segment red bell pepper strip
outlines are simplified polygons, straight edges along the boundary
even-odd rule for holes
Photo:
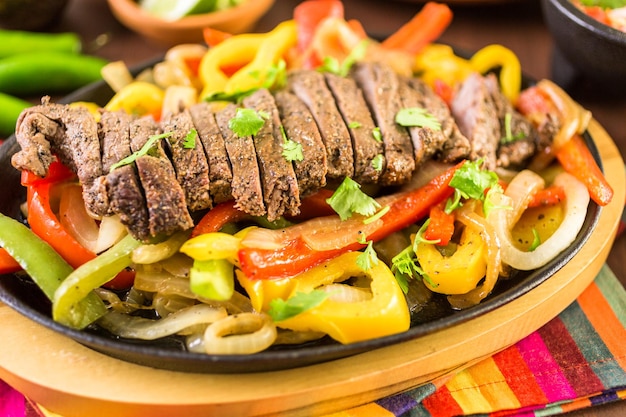
[[[582,137],[578,135],[574,135],[571,139],[564,144],[561,148],[556,151],[556,157],[566,171],[585,184],[590,194],[591,199],[599,205],[604,206],[610,202],[613,196],[614,191],[606,179],[584,141]]]
[[[401,27],[394,33],[382,42],[382,46],[386,48],[402,50],[411,54],[417,54],[425,46],[440,37],[452,21],[453,15],[452,11],[446,4],[433,2],[428,2],[423,7],[412,19]]]
[[[454,229],[455,215],[452,213],[446,213],[444,209],[445,207],[445,201],[431,207],[429,216],[430,220],[428,225],[424,233],[424,238],[430,241],[437,241],[436,245],[444,246],[448,244],[454,233]]]
[[[334,191],[329,189],[320,189],[319,191],[302,199],[302,201],[299,214],[295,216],[291,216],[290,219],[297,221],[302,221],[317,217],[332,215],[336,213],[327,202],[327,199],[333,195]]]
[[[191,236],[192,238],[202,234],[208,233],[217,232],[228,223],[235,223],[244,220],[250,217],[250,215],[242,211],[238,210],[235,206],[235,201],[226,201],[228,202],[221,203],[214,207],[204,215],[192,231]]]
[[[565,199],[565,192],[563,187],[556,185],[552,185],[539,191],[535,194],[531,200],[528,205],[529,208],[545,206],[555,205],[559,203]]]
[[[280,249],[274,250],[244,247],[238,251],[238,257],[242,271],[251,279],[269,279],[293,276],[318,264],[348,251],[362,249],[365,245],[356,242],[340,248],[324,251],[317,251],[313,249],[300,237],[296,237]],[[401,194],[397,199],[390,203],[388,212],[382,217],[383,225],[368,236],[367,239],[375,242],[418,221],[423,218],[429,213],[431,206],[440,203],[452,195],[453,189],[448,185],[455,172],[463,163],[459,163],[438,176],[421,188]]]
[[[22,269],[20,265],[4,248],[0,248],[0,274],[10,274],[18,271]]]
[[[28,223],[33,232],[50,244],[74,269],[96,257],[96,254],[82,246],[60,223],[51,206],[51,189],[60,182],[68,178],[65,169],[56,166],[45,179],[23,170],[22,177],[22,183],[27,186]],[[122,289],[130,287],[134,279],[134,271],[123,271],[105,286],[112,289]],[[54,162],[51,167],[55,166]]]
[[[310,48],[315,32],[320,22],[329,17],[344,18],[344,10],[343,3],[338,0],[309,0],[301,3],[294,8],[294,20],[296,21],[298,29],[298,38],[297,47],[299,52],[307,57],[303,62],[304,68],[315,68],[321,64],[323,57],[318,57],[311,53]]]

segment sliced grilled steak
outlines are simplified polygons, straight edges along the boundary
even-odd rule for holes
[[[375,122],[380,129],[382,136],[386,165],[381,177],[382,185],[396,185],[408,181],[415,169],[415,162],[411,139],[407,130],[395,122],[395,116],[401,108],[401,103],[399,99],[399,81],[397,75],[387,66],[374,63],[358,63],[353,68],[352,75],[361,89],[372,113]]]
[[[110,200],[110,208],[112,213],[118,214],[121,222],[128,230],[130,234],[138,240],[143,241],[150,241],[150,230],[148,212],[146,202],[138,176],[133,165],[126,165],[118,168],[106,175],[107,193]]]
[[[153,153],[139,157],[135,162],[145,197],[148,214],[150,236],[170,235],[181,230],[186,230],[193,227],[193,221],[188,211],[183,189],[177,181],[174,169],[163,148],[161,142],[157,142],[153,149]],[[130,130],[131,142],[131,149],[135,152],[141,149],[151,136],[160,133],[158,124],[150,117],[142,117],[131,122]]]
[[[501,90],[497,79],[494,74],[489,74],[484,78],[496,107],[501,127],[500,135],[501,139],[499,147],[497,151],[497,166],[506,167],[522,167],[536,151],[536,144],[538,140],[538,135],[537,131],[528,119],[515,110],[510,102],[504,95]]]
[[[237,208],[252,215],[262,216],[266,214],[266,210],[264,202],[260,176],[254,144],[252,138],[248,136],[244,137],[239,137],[229,128],[229,121],[236,116],[237,106],[230,104],[223,109],[219,111],[215,114],[216,120],[222,134],[231,164],[233,177],[232,182],[232,195],[235,200]]]
[[[273,97],[267,89],[260,89],[244,99],[243,104],[246,108],[254,109],[264,115],[265,123],[257,133],[253,136],[253,140],[256,152],[268,220],[273,221],[285,214],[295,215],[299,213],[300,199],[297,179],[292,164],[282,155],[284,139],[281,130],[281,120]]]
[[[99,122],[99,136],[102,152],[102,167],[105,174],[109,172],[112,165],[127,157],[131,154],[130,137],[130,124],[133,117],[124,111],[120,111],[112,112],[102,111]]]
[[[207,102],[201,102],[194,105],[190,108],[190,113],[202,144],[204,148],[209,168],[209,191],[214,204],[218,204],[232,199],[232,192],[231,188],[232,174],[230,163],[222,135],[220,130],[216,122],[214,113]]]
[[[16,125],[16,138],[22,149],[12,159],[12,164],[19,169],[28,169],[39,175],[45,175],[53,159],[52,155],[56,153],[62,162],[76,172],[83,189],[83,196],[87,210],[94,214],[106,212],[108,203],[102,199],[101,184],[93,184],[102,174],[102,165],[97,123],[94,118],[85,107],[79,106],[72,107],[49,102],[49,97],[43,97],[41,105],[31,107],[21,114]]]
[[[354,173],[353,178],[360,183],[377,183],[383,169],[376,169],[373,163],[374,157],[383,156],[383,146],[382,141],[376,139],[374,135],[375,124],[361,91],[353,79],[336,75],[331,73],[325,73],[325,78],[339,110],[351,135],[354,154]]]
[[[470,149],[469,141],[461,133],[453,118],[447,105],[423,80],[416,78],[400,78],[400,95],[404,107],[414,107],[423,108],[439,122],[441,127],[439,130],[426,127],[413,127],[409,129],[413,143],[416,165],[420,165],[425,160],[439,154],[439,159],[443,159],[447,162],[453,162],[468,156]],[[455,153],[448,152],[444,154],[440,151],[447,148]]]
[[[187,205],[192,212],[213,207],[209,191],[209,167],[202,144],[195,129],[190,112],[185,109],[177,113],[168,114],[161,123],[163,132],[172,132],[168,140],[172,163],[176,172],[176,177],[184,192]]]
[[[291,91],[307,105],[317,124],[326,148],[327,172],[328,178],[341,179],[346,176],[351,177],[354,172],[352,141],[346,125],[336,105],[333,97],[326,84],[323,74],[316,71],[302,71],[290,72],[288,79],[288,85]]]
[[[451,105],[451,111],[461,131],[469,140],[471,144],[471,150],[469,158],[473,160],[484,158],[484,166],[488,169],[496,168],[497,150],[500,139],[500,133],[501,129],[497,110],[483,76],[474,72],[463,82],[453,98]]]
[[[294,162],[294,168],[301,197],[315,192],[326,185],[327,162],[325,148],[318,127],[306,105],[294,94],[284,91],[275,93],[275,100],[287,138],[300,144],[302,148],[303,160]]]

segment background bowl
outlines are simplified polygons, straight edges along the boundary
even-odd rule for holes
[[[269,9],[273,4],[275,0],[247,0],[235,7],[222,11],[188,16],[175,21],[169,21],[156,17],[141,9],[134,0],[108,0],[109,7],[116,18],[124,25],[134,31],[160,44],[168,46],[183,43],[194,43],[202,41],[202,28],[209,27],[235,34],[250,31],[256,23]]]
[[[553,36],[557,50],[572,68],[584,77],[606,85],[626,86],[626,33],[603,24],[582,12],[568,0],[541,0],[542,9],[545,22]],[[558,68],[553,68],[554,78],[559,79]]]

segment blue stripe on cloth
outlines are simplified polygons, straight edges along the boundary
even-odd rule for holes
[[[626,385],[626,373],[616,361],[604,342],[593,327],[580,307],[578,302],[574,302],[565,310],[565,314],[561,314],[560,318],[568,330],[590,367],[603,384],[604,388],[609,388]]]

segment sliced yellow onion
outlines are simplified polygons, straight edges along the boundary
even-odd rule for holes
[[[208,326],[204,335],[204,347],[206,352],[210,354],[250,354],[259,352],[264,350],[273,344],[276,339],[277,335],[276,327],[267,314],[248,313],[228,316]]]
[[[356,287],[350,285],[338,283],[333,283],[321,287],[320,289],[328,293],[328,299],[338,302],[352,303],[366,301],[372,299],[373,295],[370,288]]]
[[[154,320],[136,316],[131,316],[113,311],[109,312],[98,321],[98,324],[112,333],[121,337],[127,338],[147,340],[153,340],[175,334],[187,328],[205,323],[213,323],[227,316],[225,309],[212,307],[204,304],[198,304],[189,308],[181,310],[171,314],[164,318]]]
[[[370,222],[364,223],[362,216],[355,216],[347,220],[341,221],[338,216],[329,216],[315,219],[307,222],[307,228],[302,231],[301,238],[313,249],[319,251],[331,250],[347,246],[355,242],[359,242],[381,227],[383,223],[381,219]]]
[[[98,226],[95,220],[87,213],[82,195],[82,187],[77,183],[63,185],[60,191],[59,210],[59,221],[68,232],[83,246],[93,252],[97,254]]]
[[[101,219],[99,229],[96,246],[96,253],[100,253],[103,252],[121,240],[127,233],[126,227],[121,223],[119,215],[114,215],[112,216],[106,216]]]
[[[546,264],[553,259],[573,242],[581,229],[585,219],[590,198],[586,187],[569,173],[561,172],[555,179],[554,184],[563,188],[565,192],[565,204],[563,221],[555,232],[545,241],[540,244],[535,250],[527,252],[519,249],[513,243],[510,230],[515,225],[510,221],[513,217],[503,209],[493,209],[488,219],[493,225],[501,242],[502,258],[503,262],[518,270],[531,270],[536,269]],[[494,195],[495,204],[516,206],[516,203],[509,195]]]

